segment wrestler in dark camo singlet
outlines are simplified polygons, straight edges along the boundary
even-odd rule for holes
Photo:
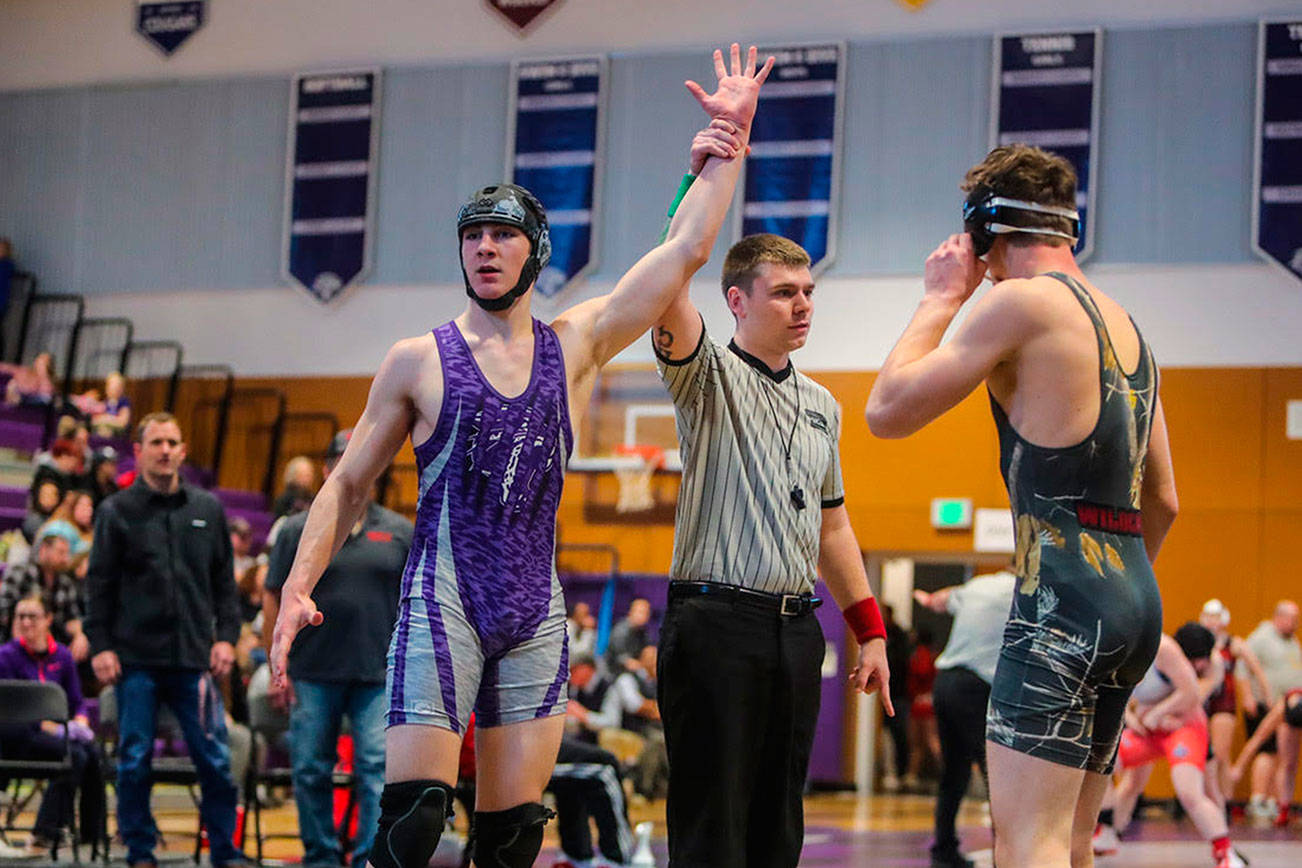
[[[1140,359],[1134,373],[1123,372],[1099,310],[1085,288],[1067,275],[1051,273],[1073,293],[1094,324],[1099,350],[1101,403],[1096,428],[1079,444],[1062,448],[1037,447],[1020,437],[992,395],[991,403],[1001,445],[1001,462],[1016,525],[1016,572],[1019,577],[991,694],[986,736],[997,744],[1060,764],[1100,773],[1110,773],[1120,736],[1127,697],[1154,660],[1161,636],[1161,601],[1142,535],[1140,500],[1150,430],[1156,400],[1157,372],[1150,350],[1140,335]]]

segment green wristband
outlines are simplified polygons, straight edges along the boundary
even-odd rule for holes
[[[667,237],[670,225],[678,207],[695,180],[696,176],[690,173],[686,173],[683,177],[677,192],[669,208],[666,221],[658,239],[657,244],[664,242]]]

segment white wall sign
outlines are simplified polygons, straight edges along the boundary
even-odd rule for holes
[[[1015,538],[1013,518],[1010,509],[977,508],[975,514],[973,540],[974,552],[1011,553],[1015,551]]]

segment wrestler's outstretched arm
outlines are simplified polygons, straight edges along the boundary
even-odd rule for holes
[[[289,650],[298,631],[306,626],[319,626],[324,618],[311,599],[312,590],[366,507],[375,481],[391,462],[411,430],[415,415],[412,397],[426,354],[421,345],[429,338],[411,338],[392,346],[372,383],[365,408],[340,459],[312,502],[297,552],[282,591],[269,658],[274,682],[283,687]]]
[[[578,379],[600,367],[647,331],[697,270],[706,263],[729,207],[742,166],[741,156],[747,144],[761,86],[773,65],[772,57],[757,71],[755,47],[751,47],[743,68],[738,44],[731,47],[731,72],[724,64],[722,52],[716,50],[714,58],[719,88],[709,95],[696,82],[686,82],[689,90],[713,120],[711,127],[731,135],[733,158],[709,160],[677,210],[665,241],[642,257],[621,279],[612,293],[582,303],[562,313],[553,324],[565,345],[571,379]]]

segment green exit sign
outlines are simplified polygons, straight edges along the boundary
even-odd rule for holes
[[[931,503],[931,523],[933,528],[944,530],[965,530],[971,528],[973,519],[973,510],[971,498],[934,498]]]

